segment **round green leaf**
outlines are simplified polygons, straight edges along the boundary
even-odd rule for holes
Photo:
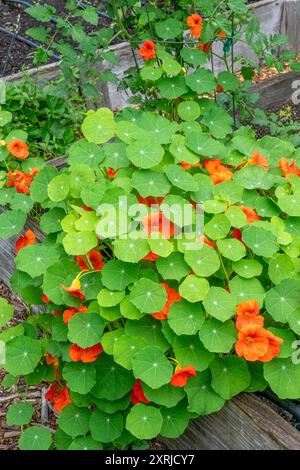
[[[235,313],[236,302],[233,296],[228,292],[224,289],[219,287],[211,287],[208,292],[208,293],[203,302],[203,305],[208,314],[219,320],[223,322],[227,320],[232,317]]]
[[[5,326],[7,322],[9,322],[12,318],[14,313],[14,309],[13,305],[9,304],[5,298],[0,298],[0,327]]]
[[[197,191],[198,187],[197,183],[194,180],[192,176],[184,170],[181,166],[175,165],[167,165],[163,168],[168,178],[173,185],[185,191]]]
[[[187,251],[184,256],[185,260],[192,269],[195,274],[201,277],[208,277],[215,273],[220,267],[220,260],[218,255],[215,250],[211,247],[203,243],[202,249],[195,251]]]
[[[48,196],[52,201],[57,202],[63,201],[68,196],[70,189],[70,183],[69,176],[68,176],[64,174],[60,174],[60,175],[54,177],[50,182],[48,186]]]
[[[128,392],[132,390],[135,380],[132,372],[125,369],[117,364],[112,357],[102,353],[95,364],[97,376],[97,382],[94,388],[92,389],[91,394],[97,398],[109,400],[118,400],[124,397]]]
[[[211,386],[211,379],[209,369],[203,373],[189,379],[187,384],[185,388],[187,395],[189,404],[188,411],[193,413],[197,413],[197,415],[205,415],[219,411],[223,407],[224,403],[224,399],[219,395],[215,392]]]
[[[87,437],[78,438],[72,441],[72,442],[68,448],[68,450],[87,451],[93,451],[98,450],[98,451],[103,449],[103,447],[101,443],[97,442],[89,436],[85,436]]]
[[[179,287],[179,293],[182,297],[190,302],[194,303],[200,301],[204,299],[207,293],[209,288],[209,284],[206,279],[200,278],[195,275],[188,275]]]
[[[152,439],[158,435],[162,429],[163,421],[162,415],[158,409],[152,406],[146,405],[140,403],[133,406],[127,416],[126,423],[126,429],[134,436],[139,439]]]
[[[146,239],[139,239],[135,240],[127,239],[117,239],[114,244],[114,253],[116,257],[125,262],[136,263],[149,253],[149,247],[148,243]]]
[[[258,256],[271,257],[277,252],[278,248],[278,244],[276,238],[271,231],[263,229],[263,228],[252,225],[244,229],[242,235],[243,242]]]
[[[15,376],[24,375],[28,374],[34,371],[40,360],[42,355],[41,347],[38,341],[26,336],[19,336],[10,341],[6,345],[6,358],[5,369],[11,374]]]
[[[178,106],[177,110],[180,118],[185,121],[193,121],[197,119],[200,115],[201,111],[199,105],[195,102],[191,101],[187,101],[185,102],[181,102]]]
[[[101,272],[103,285],[107,288],[111,290],[117,290],[121,291],[125,289],[129,285],[136,281],[139,275],[139,265],[130,263],[125,263],[119,260],[111,260],[106,263]]]
[[[137,350],[141,349],[147,346],[147,342],[144,338],[122,335],[115,341],[113,351],[114,360],[123,367],[127,369],[132,369],[132,359]]]
[[[105,443],[110,443],[120,437],[123,431],[123,417],[120,412],[112,414],[107,414],[102,411],[98,410],[92,414],[90,421],[90,429],[92,437],[95,441],[99,441]]]
[[[114,136],[115,132],[116,125],[114,121],[114,117],[112,111],[107,108],[100,108],[95,112],[88,115],[84,120],[82,126],[82,132],[84,136],[88,141],[96,144],[100,144],[104,143],[108,141]]]
[[[224,257],[233,261],[237,261],[244,257],[246,254],[246,250],[244,245],[239,240],[232,238],[226,238],[228,239],[223,239],[217,240],[217,246],[220,252]]]
[[[232,264],[232,269],[240,276],[244,278],[250,278],[255,277],[261,275],[263,267],[259,262],[259,261],[251,259],[242,259],[238,261],[233,263]]]
[[[128,145],[127,150],[127,155],[130,161],[136,166],[141,168],[146,169],[156,166],[160,163],[164,155],[164,150],[162,146],[151,139],[145,139],[139,140],[133,143]]]
[[[6,417],[7,423],[8,425],[13,426],[22,426],[30,423],[31,420],[34,412],[33,406],[29,403],[20,402],[20,403],[13,404],[9,406]]]
[[[76,344],[82,348],[87,348],[95,345],[99,343],[105,326],[105,322],[98,314],[94,313],[78,313],[69,320],[68,327],[68,338],[71,342]]]
[[[293,313],[299,306],[300,302],[300,291],[299,280],[286,279],[281,281],[277,286],[271,289],[266,293],[265,302],[266,308],[268,312],[275,321],[281,322],[285,322],[289,321],[289,315]]]
[[[141,312],[146,313],[154,313],[159,311],[163,308],[167,301],[167,295],[164,287],[159,284],[148,279],[139,279],[135,284],[130,294],[130,300]]]
[[[180,436],[184,432],[188,425],[189,421],[189,414],[184,407],[178,406],[170,409],[162,408],[160,410],[163,417],[163,425],[160,434],[165,437],[170,438],[175,438]]]
[[[183,388],[179,387],[175,387],[170,384],[163,385],[163,386],[157,389],[153,389],[147,385],[143,383],[142,388],[145,395],[148,400],[159,405],[163,405],[164,407],[171,408],[177,405],[185,396]]]
[[[27,215],[23,212],[19,210],[16,211],[12,210],[8,210],[0,214],[0,238],[4,239],[8,239],[15,235],[19,234],[23,227],[26,221]]]
[[[75,165],[84,163],[84,164],[88,165],[92,168],[97,168],[99,164],[103,161],[105,155],[102,148],[98,147],[95,143],[89,142],[82,139],[74,143],[68,150],[68,161],[70,165]]]
[[[157,172],[149,170],[142,170],[133,172],[132,181],[132,186],[137,190],[140,195],[144,198],[151,196],[155,197],[164,196],[169,192],[170,188],[170,184],[168,180],[164,174]]]
[[[283,359],[276,358],[271,361],[264,364],[264,376],[269,385],[273,391],[277,394],[279,398],[284,399],[299,399],[300,395],[300,364],[294,364],[291,358]]]
[[[19,446],[20,450],[48,450],[51,445],[51,432],[47,429],[36,426],[33,426],[26,429],[21,436],[19,440]]]
[[[162,78],[159,80],[157,85],[160,93],[162,97],[163,97],[170,100],[175,99],[183,95],[189,91],[188,87],[186,85],[185,80],[183,76],[180,75],[172,78]]]
[[[227,357],[217,357],[210,363],[210,368],[212,375],[212,380],[211,384],[216,393],[226,400],[230,399],[244,390],[250,385],[250,375],[245,359],[233,356]]]
[[[173,252],[169,256],[165,258],[161,257],[156,261],[156,265],[157,269],[161,276],[165,279],[174,279],[179,282],[182,278],[189,274],[190,270],[188,265],[186,264],[184,256],[178,252]]]
[[[209,364],[214,358],[214,354],[206,350],[201,342],[195,338],[190,336],[180,336],[175,338],[173,345],[175,356],[178,361],[182,366],[189,365],[195,367],[197,371],[201,372],[207,368]],[[202,326],[200,330],[201,332]]]
[[[27,246],[21,250],[18,254],[16,258],[16,264],[17,268],[29,274],[32,278],[37,277],[45,273],[48,268],[58,261],[59,253],[53,248],[49,248],[48,246],[39,244],[35,244]]]
[[[286,255],[282,254],[278,254],[273,257],[269,262],[268,273],[269,277],[274,284],[279,284],[283,279],[292,278],[295,271],[294,265],[290,257]]]
[[[196,334],[201,327],[204,321],[204,315],[202,307],[200,303],[192,305],[188,302],[184,300],[179,302],[174,303],[171,305],[168,317],[168,324],[177,335],[192,335]]]
[[[73,404],[70,404],[63,408],[60,414],[59,421],[59,426],[68,436],[75,437],[80,436],[86,434],[89,430],[89,423],[91,412],[86,408],[81,408],[77,407]]]
[[[207,350],[216,353],[229,353],[237,339],[237,334],[234,323],[230,320],[223,322],[221,322],[213,318],[212,318],[205,321],[200,330],[199,335],[200,339]]]
[[[148,346],[139,350],[133,355],[132,362],[133,372],[136,378],[139,378],[149,386],[154,389],[156,389],[168,383],[172,377],[173,369],[171,363],[166,358],[160,349],[155,346]]]
[[[93,232],[85,231],[87,232],[73,233],[69,233],[64,237],[63,242],[64,248],[67,253],[71,255],[83,255],[88,253],[89,251],[97,246],[98,242],[96,234]]]
[[[69,389],[75,392],[82,394],[87,394],[92,389],[96,382],[96,374],[95,367],[91,364],[74,363],[70,363],[65,365],[63,369],[63,377],[66,382]]]

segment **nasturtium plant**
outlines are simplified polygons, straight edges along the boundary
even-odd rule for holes
[[[288,159],[272,154],[272,146],[262,153],[263,140],[250,139],[246,129],[219,133],[217,125],[210,127],[205,124],[205,111],[191,95],[187,101],[179,100],[176,121],[141,110],[125,109],[115,115],[105,108],[88,114],[82,126],[84,138],[72,144],[64,167],[54,171],[45,166],[37,175],[27,196],[44,207],[41,223],[45,238],[23,230],[16,244],[16,270],[11,279],[12,289],[27,302],[42,307],[42,313],[32,315],[22,324],[10,327],[13,307],[1,298],[0,307],[1,339],[6,344],[6,385],[24,377],[27,384],[49,383],[46,398],[59,418],[57,431],[53,441],[45,428],[30,425],[33,410],[22,401],[9,409],[7,422],[24,427],[20,442],[20,449],[83,449],[132,448],[160,435],[173,439],[184,432],[190,419],[218,411],[229,399],[241,392],[263,391],[268,386],[281,398],[300,399],[300,367],[297,355],[297,343],[300,333],[300,292],[299,283],[300,223],[292,205],[284,202],[285,195],[298,199],[300,170],[293,160],[293,151]],[[7,237],[19,233],[27,213],[13,209],[3,226]],[[226,74],[219,79],[230,92],[235,83]],[[9,189],[7,201],[17,189],[3,186],[3,198]],[[273,148],[280,148],[281,139],[274,139]],[[172,22],[170,34],[178,34]],[[235,165],[229,157],[239,155]],[[178,90],[176,74],[173,92]]]

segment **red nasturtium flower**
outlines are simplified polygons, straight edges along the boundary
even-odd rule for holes
[[[291,174],[295,174],[296,176],[300,177],[300,168],[297,168],[296,163],[295,161],[292,161],[291,165],[286,158],[281,158],[278,166],[283,172],[284,177],[288,180]]]
[[[46,400],[53,404],[53,407],[55,411],[59,414],[65,406],[73,402],[70,398],[69,390],[65,385],[65,387],[61,389],[57,384],[53,384],[45,395]]]
[[[24,235],[19,237],[15,244],[17,253],[23,248],[29,245],[31,245],[35,244],[36,240],[36,236],[35,235],[31,230],[27,230]]]
[[[238,304],[236,308],[236,312],[237,316],[236,321],[236,325],[237,331],[244,327],[250,324],[255,324],[263,327],[264,322],[264,318],[259,314],[259,306],[256,300],[252,300],[250,301],[245,301]]]
[[[35,176],[40,170],[39,168],[33,168],[30,173],[26,173],[18,170],[14,170],[13,172],[9,171],[7,174],[8,181],[6,184],[7,187],[15,187],[17,193],[27,194],[26,195],[30,193],[30,187],[32,183]]]
[[[94,210],[90,207],[84,204],[85,205],[83,205],[80,207],[86,211],[90,211],[89,212]]]
[[[47,295],[43,293],[41,296],[41,298],[42,302],[46,303],[50,303],[50,301]]]
[[[66,285],[61,284],[62,289],[63,289],[71,295],[80,299],[81,300],[85,300],[85,297],[81,290],[81,284],[79,279],[77,278],[75,278],[69,287],[64,286]]]
[[[29,155],[28,145],[23,141],[19,140],[13,140],[7,144],[7,148],[8,150],[13,156],[22,160],[26,159]]]
[[[197,47],[202,51],[208,54],[210,51],[211,53],[212,47],[212,43],[210,42],[206,42],[205,44],[199,43]]]
[[[170,382],[174,387],[182,387],[186,386],[188,378],[189,377],[196,376],[196,370],[194,367],[190,366],[180,367],[182,366],[177,366],[173,375]]]
[[[217,184],[224,181],[229,181],[233,178],[233,173],[227,168],[223,165],[220,159],[211,159],[209,160],[205,160],[204,163],[205,168],[208,172],[214,184]]]
[[[224,89],[222,85],[218,84],[216,90],[217,93],[221,93],[224,92]]]
[[[217,248],[217,245],[212,241],[208,239],[205,235],[201,235],[200,237],[200,241],[201,241],[211,247],[215,249]]]
[[[85,256],[89,258],[90,263],[93,267],[94,271],[95,270],[101,271],[105,264],[103,260],[101,253],[96,250],[91,250],[87,255],[83,256],[77,256],[76,259],[77,264],[80,266],[81,271],[87,271],[91,270],[91,268],[85,258]]]
[[[197,13],[193,13],[192,15],[187,17],[187,24],[190,28],[190,33],[192,37],[198,38],[201,36],[203,23],[202,17],[198,14]]]
[[[261,219],[260,217],[253,208],[251,208],[240,205],[239,208],[243,211],[247,218],[247,223],[250,224],[256,221],[262,220]]]
[[[156,48],[155,43],[149,40],[146,40],[139,48],[139,54],[145,61],[150,59],[154,59],[156,56]]]
[[[164,307],[159,311],[151,315],[155,318],[159,320],[166,320],[168,317],[169,311],[172,304],[181,300],[181,297],[178,292],[170,287],[169,286],[169,285],[165,283],[161,283],[161,285],[165,288],[167,295],[167,301]]]
[[[102,345],[100,343],[90,347],[86,348],[82,348],[80,347],[76,344],[72,344],[70,348],[69,349],[69,355],[73,362],[77,362],[80,361],[86,363],[90,363],[95,361],[100,355],[103,351]]]
[[[254,324],[250,324],[240,329],[238,335],[238,340],[235,346],[236,353],[240,357],[244,357],[248,361],[252,362],[257,361],[267,362],[271,360],[280,353],[279,345],[282,344],[283,340],[277,337],[259,325]]]
[[[144,204],[150,207],[153,205],[159,205],[163,202],[164,198],[165,197],[159,196],[155,198],[153,196],[149,196],[145,198],[141,197],[142,196],[137,196],[137,199],[140,204]]]
[[[86,306],[82,306],[79,308],[71,307],[68,309],[64,310],[63,315],[63,320],[65,324],[68,324],[69,320],[75,315],[79,312],[82,313],[87,313],[88,310]]]
[[[156,232],[160,232],[166,239],[170,239],[174,234],[174,224],[166,218],[162,212],[156,211],[158,212],[151,213],[147,215],[143,218],[143,225],[145,233],[150,234]]]
[[[108,168],[107,169],[107,177],[110,179],[114,179],[118,171],[118,170],[119,169],[115,170],[114,169],[110,167]]]
[[[150,261],[154,261],[155,263],[159,257],[159,255],[158,255],[153,252],[149,252],[143,259],[144,260]]]
[[[138,378],[133,387],[131,395],[131,403],[134,404],[143,403],[147,404],[151,402],[145,397],[141,384],[141,380],[139,379]]]
[[[251,165],[262,166],[267,172],[268,170],[268,162],[267,158],[262,155],[256,150],[254,150],[250,159],[248,162]]]
[[[224,31],[220,31],[219,36],[220,37],[224,39],[228,38],[227,37],[227,33]]]

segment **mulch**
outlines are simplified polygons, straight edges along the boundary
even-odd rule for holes
[[[15,385],[8,389],[1,387],[1,383],[6,373],[3,369],[0,369],[0,450],[17,450],[20,433],[20,428],[17,426],[9,426],[6,422],[6,414],[10,405],[23,400],[26,392],[26,401],[33,405],[35,412],[33,418],[33,424],[46,427],[54,432],[56,423],[56,419],[53,413],[48,413],[48,409],[47,404],[44,399],[42,401],[42,392],[43,386],[29,386],[28,388],[22,379]],[[27,307],[9,288],[4,282],[0,281],[0,297],[6,298],[14,307],[15,312],[13,320],[7,324],[11,327],[15,326],[25,320],[27,316]]]

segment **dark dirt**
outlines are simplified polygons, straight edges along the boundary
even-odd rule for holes
[[[20,71],[24,68],[28,68],[33,67],[32,54],[36,49],[23,43],[0,32],[0,77],[9,75]],[[0,0],[0,27],[4,28],[12,32],[16,31],[17,20],[20,14],[20,20],[19,35],[33,41],[32,39],[26,35],[26,30],[40,25],[40,23],[26,13],[23,7],[9,3],[4,0]],[[48,4],[56,7],[56,14],[62,17],[66,15],[65,1],[61,0],[47,0],[47,2],[39,2]],[[99,7],[102,0],[88,0],[86,3]],[[100,18],[98,27],[104,26],[108,24],[107,20]],[[42,26],[54,29],[54,25],[50,23],[42,23]],[[85,22],[86,31],[93,31],[93,27]],[[39,3],[32,0],[27,0],[31,3]],[[49,63],[54,61],[56,59],[49,59]]]

